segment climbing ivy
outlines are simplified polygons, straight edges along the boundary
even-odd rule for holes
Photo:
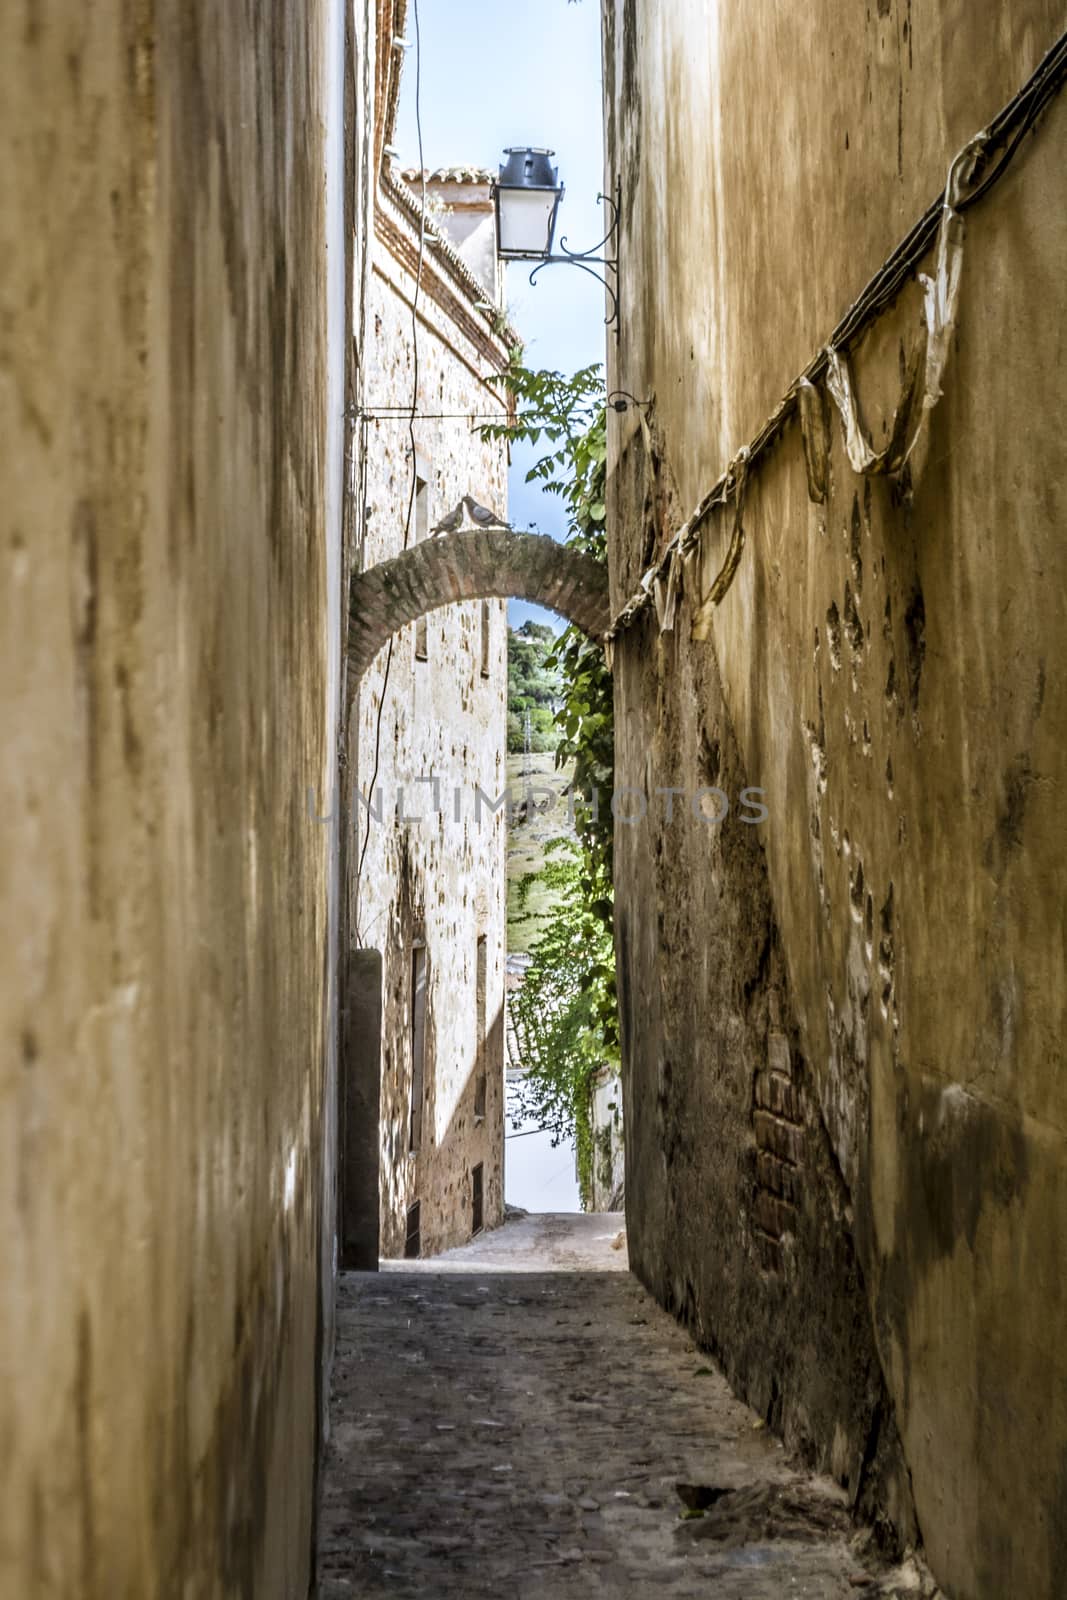
[[[519,1108],[552,1132],[556,1142],[574,1134],[584,1204],[590,1194],[593,1157],[591,1102],[593,1081],[601,1064],[617,1061],[619,1048],[613,934],[611,795],[614,775],[613,685],[600,648],[572,625],[564,631],[546,665],[558,669],[562,696],[555,718],[560,736],[555,756],[557,767],[573,764],[573,807],[576,839],[557,839],[543,868],[521,884],[523,897],[536,880],[555,891],[557,899],[512,1009],[527,1071],[518,1096]],[[607,558],[605,521],[606,433],[604,381],[598,364],[567,376],[555,371],[528,369],[517,354],[498,381],[513,402],[513,420],[484,428],[485,436],[549,445],[526,475],[564,500],[569,524],[568,542],[604,563]]]
[[[551,1133],[554,1145],[574,1137],[583,1204],[590,1193],[594,1154],[591,1121],[592,1082],[607,1053],[601,1010],[604,974],[611,974],[613,962],[612,938],[601,917],[593,913],[582,885],[583,868],[581,847],[572,838],[555,839],[548,860],[538,873],[525,876],[520,885],[520,904],[536,880],[555,892],[556,900],[533,952],[522,985],[510,999],[511,1019],[526,1072],[514,1088],[516,1120],[532,1120]]]

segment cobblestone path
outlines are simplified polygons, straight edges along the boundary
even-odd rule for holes
[[[783,1451],[678,1325],[658,1308],[602,1242],[602,1268],[590,1270],[597,1219],[527,1219],[436,1262],[343,1279],[319,1548],[319,1600],[498,1596],[510,1600],[709,1596],[717,1600],[848,1597],[930,1593],[915,1567],[882,1571],[850,1522],[843,1498],[831,1483],[792,1468]],[[703,1514],[685,1515],[685,1500],[705,1503]]]

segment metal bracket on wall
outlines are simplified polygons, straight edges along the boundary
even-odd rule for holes
[[[618,233],[621,205],[621,179],[616,181],[615,198],[599,193],[596,200],[610,208],[610,226],[602,239],[585,251],[573,251],[567,247],[566,236],[561,236],[559,242],[560,252],[546,256],[530,271],[529,282],[534,285],[538,273],[550,264],[572,264],[587,272],[603,285],[610,299],[609,313],[605,318],[605,327],[614,327],[617,339],[619,328],[618,303]],[[613,244],[616,249],[613,255],[597,254]],[[608,280],[608,271],[613,275],[614,282]],[[605,272],[597,271],[598,267],[604,268]]]

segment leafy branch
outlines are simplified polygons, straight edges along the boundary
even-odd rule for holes
[[[556,893],[555,903],[511,1010],[526,1070],[517,1098],[522,1114],[536,1117],[556,1140],[575,1137],[583,1204],[590,1194],[593,1154],[591,1111],[593,1081],[601,1065],[617,1060],[619,1045],[613,934],[613,841],[610,802],[614,776],[613,685],[600,648],[572,625],[561,635],[544,666],[558,671],[562,696],[553,716],[560,734],[555,757],[557,768],[572,764],[576,840],[559,839],[541,871],[522,883],[523,899],[535,880]],[[598,364],[567,377],[556,371],[527,369],[516,352],[507,370],[495,380],[508,394],[514,413],[508,424],[487,424],[482,436],[549,446],[526,475],[565,501],[569,526],[568,542],[599,561],[606,561],[606,429],[604,381]]]

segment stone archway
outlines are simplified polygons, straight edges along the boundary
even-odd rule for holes
[[[603,636],[611,622],[607,569],[600,562],[546,536],[501,529],[451,533],[426,540],[352,578],[348,650],[349,668],[357,681],[394,632],[428,612],[454,602],[486,598],[518,598],[536,602],[556,611],[593,638]]]

